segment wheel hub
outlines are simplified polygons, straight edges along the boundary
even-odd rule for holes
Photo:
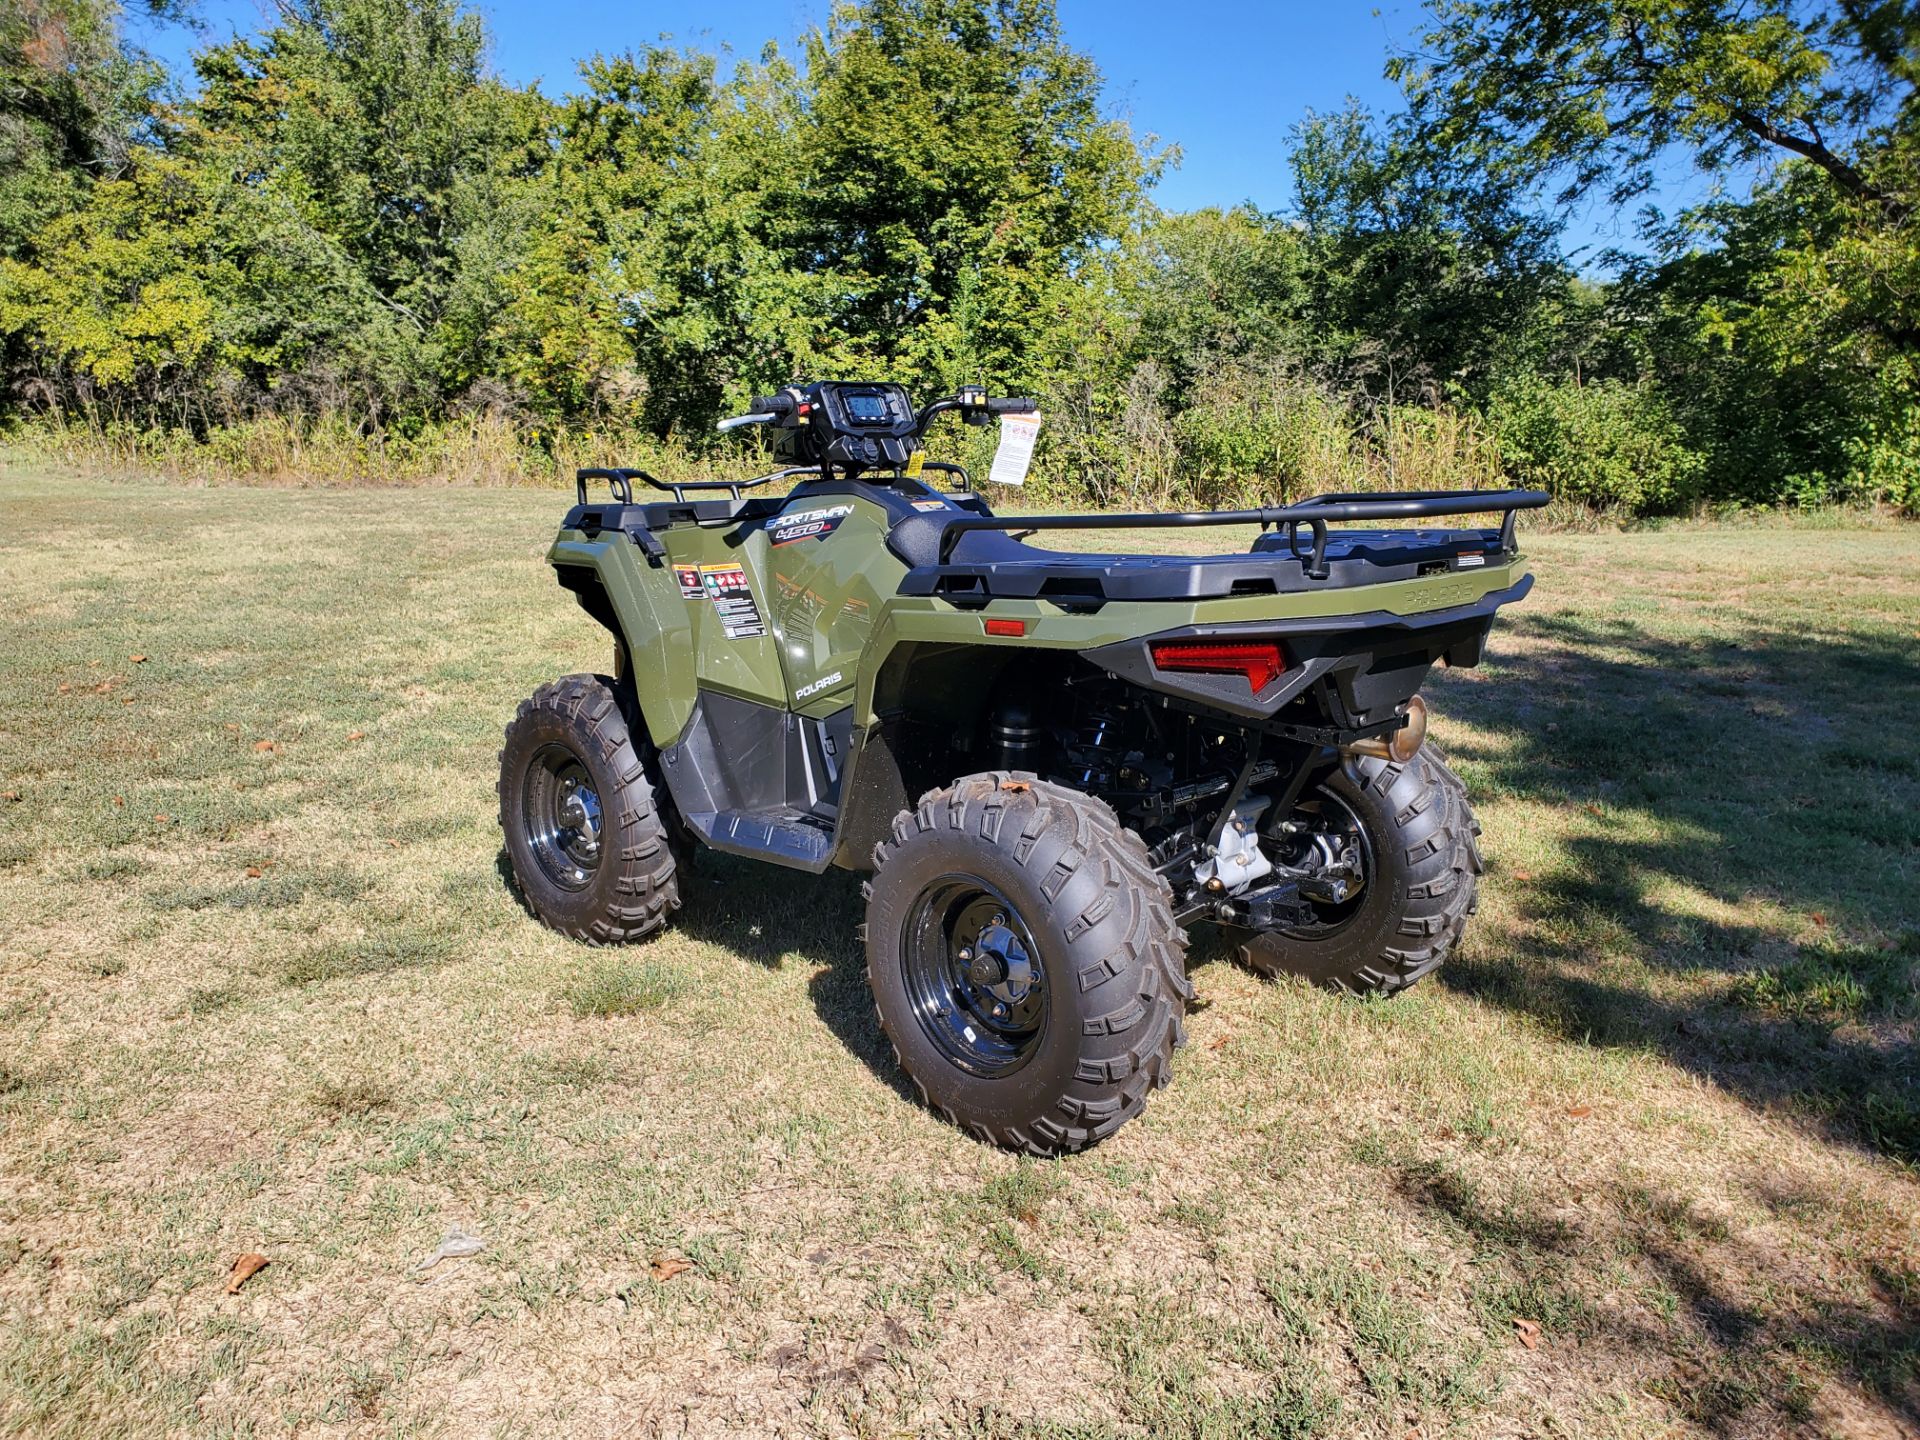
[[[584,890],[592,881],[602,858],[603,808],[592,778],[576,754],[566,746],[556,743],[543,746],[533,757],[525,781],[523,808],[527,842],[540,869],[557,887],[572,891]]]
[[[930,885],[913,907],[903,947],[903,966],[918,1016],[927,1033],[958,1066],[978,1074],[1005,1074],[1025,1063],[1036,1046],[1046,1018],[1044,975],[1031,936],[1011,906],[973,877],[952,876]]]
[[[559,807],[559,817],[564,827],[576,834],[578,847],[590,853],[598,853],[601,827],[601,806],[596,792],[589,786],[580,784],[570,777],[566,783],[566,793]]]

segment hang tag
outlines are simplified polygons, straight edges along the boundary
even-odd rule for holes
[[[918,480],[921,476],[926,455],[923,450],[916,449],[911,453],[903,472],[907,479]]]
[[[1005,415],[1000,418],[1001,433],[988,478],[991,483],[1016,487],[1024,485],[1031,462],[1040,422],[1039,413]]]

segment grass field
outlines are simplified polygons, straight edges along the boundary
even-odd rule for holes
[[[504,884],[492,794],[499,727],[538,682],[607,663],[604,643],[541,563],[563,502],[552,492],[201,490],[79,481],[15,467],[0,484],[0,1433],[1257,1436],[1911,1436],[1920,1430],[1920,1003],[1920,530],[1753,528],[1531,538],[1539,582],[1478,669],[1435,677],[1436,726],[1486,824],[1482,913],[1441,978],[1386,1004],[1255,981],[1196,936],[1197,1005],[1172,1086],[1108,1145],[1059,1165],[1020,1162],[964,1139],[910,1102],[878,1036],[855,942],[858,888],[703,856],[674,931],[622,953],[571,946],[532,923]],[[455,1224],[486,1238],[481,1254],[415,1269]],[[230,1296],[228,1264],[253,1250],[270,1264]]]

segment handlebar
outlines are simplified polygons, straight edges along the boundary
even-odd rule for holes
[[[995,415],[1032,413],[1038,409],[1038,401],[1031,397],[1003,397],[989,399],[986,404],[987,412]]]

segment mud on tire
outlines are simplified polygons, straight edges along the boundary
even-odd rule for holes
[[[670,825],[649,772],[650,744],[632,731],[616,698],[615,681],[603,675],[576,674],[548,683],[522,704],[505,731],[498,788],[500,822],[517,886],[535,915],[553,930],[595,945],[635,941],[660,930],[679,905],[679,857]],[[594,863],[569,870],[549,835],[543,843],[541,828],[548,788],[556,785],[556,765],[565,772],[558,780],[589,788],[597,804],[598,842]]]
[[[1170,890],[1150,864],[1144,844],[1099,800],[1019,771],[971,775],[925,795],[914,809],[896,817],[889,839],[876,846],[865,929],[869,982],[897,1060],[929,1107],[982,1140],[1038,1156],[1079,1151],[1103,1139],[1143,1110],[1150,1092],[1170,1082],[1172,1050],[1184,1040],[1183,1011],[1193,992],[1184,972],[1185,935],[1173,921]],[[939,922],[926,920],[928,899],[978,883],[977,892],[1004,899],[1033,949],[1032,972],[1045,983],[1045,1008],[1025,1054],[1008,1073],[977,1074],[955,1060],[923,1018],[926,992],[909,977],[910,953]]]
[[[1325,791],[1348,807],[1367,830],[1373,857],[1372,872],[1350,915],[1322,934],[1296,932],[1261,935],[1239,946],[1240,960],[1251,969],[1266,976],[1296,975],[1331,988],[1357,993],[1397,994],[1436,969],[1458,942],[1477,903],[1477,881],[1483,867],[1476,841],[1480,831],[1462,784],[1434,746],[1426,745],[1406,764],[1371,758],[1350,761],[1326,783]]]

